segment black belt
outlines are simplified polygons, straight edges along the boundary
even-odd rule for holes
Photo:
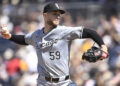
[[[61,79],[59,78],[57,78],[45,77],[46,82],[47,81],[53,82],[57,82]],[[69,79],[69,75],[65,77],[64,80],[65,80]]]

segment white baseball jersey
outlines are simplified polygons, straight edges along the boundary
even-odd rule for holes
[[[53,29],[49,32],[46,35],[43,30],[44,29],[37,30],[34,32],[26,35],[25,37],[25,41],[26,43],[34,46],[36,50],[38,58],[38,73],[43,76],[49,76],[53,78],[60,78],[58,77],[69,75],[69,63],[70,47],[71,41],[75,39],[83,37],[82,36],[83,29],[82,25],[81,27],[71,27],[61,26],[57,26],[57,27]]]

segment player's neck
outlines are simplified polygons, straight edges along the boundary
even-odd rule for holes
[[[44,28],[44,33],[48,33],[49,32],[57,26],[51,26],[47,24],[46,24]]]

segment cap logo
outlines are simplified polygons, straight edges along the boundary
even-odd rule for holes
[[[56,2],[55,4],[58,9],[59,7],[57,3]]]

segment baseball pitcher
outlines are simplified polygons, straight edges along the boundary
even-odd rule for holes
[[[60,8],[57,3],[50,3],[45,6],[43,11],[44,23],[44,27],[40,29],[33,32],[34,33],[29,33],[25,35],[14,35],[9,32],[8,33],[7,26],[3,25],[1,27],[1,34],[3,38],[8,39],[16,43],[24,45],[31,45],[35,47],[37,53],[38,61],[38,71],[39,75],[37,81],[37,86],[77,86],[75,83],[70,80],[69,71],[70,48],[71,42],[72,40],[77,39],[90,38],[96,42],[100,47],[100,53],[99,50],[95,51],[89,52],[90,54],[88,55],[87,51],[83,56],[83,59],[88,61],[91,62],[95,62],[99,60],[99,59],[103,59],[107,58],[108,52],[107,53],[107,48],[102,39],[94,30],[88,29],[81,26],[79,27],[74,27],[60,26],[59,24],[61,16],[61,15],[65,13],[65,11],[61,9]],[[91,54],[92,56],[88,56]],[[88,58],[90,57],[91,59]],[[97,59],[94,59],[95,58]]]

